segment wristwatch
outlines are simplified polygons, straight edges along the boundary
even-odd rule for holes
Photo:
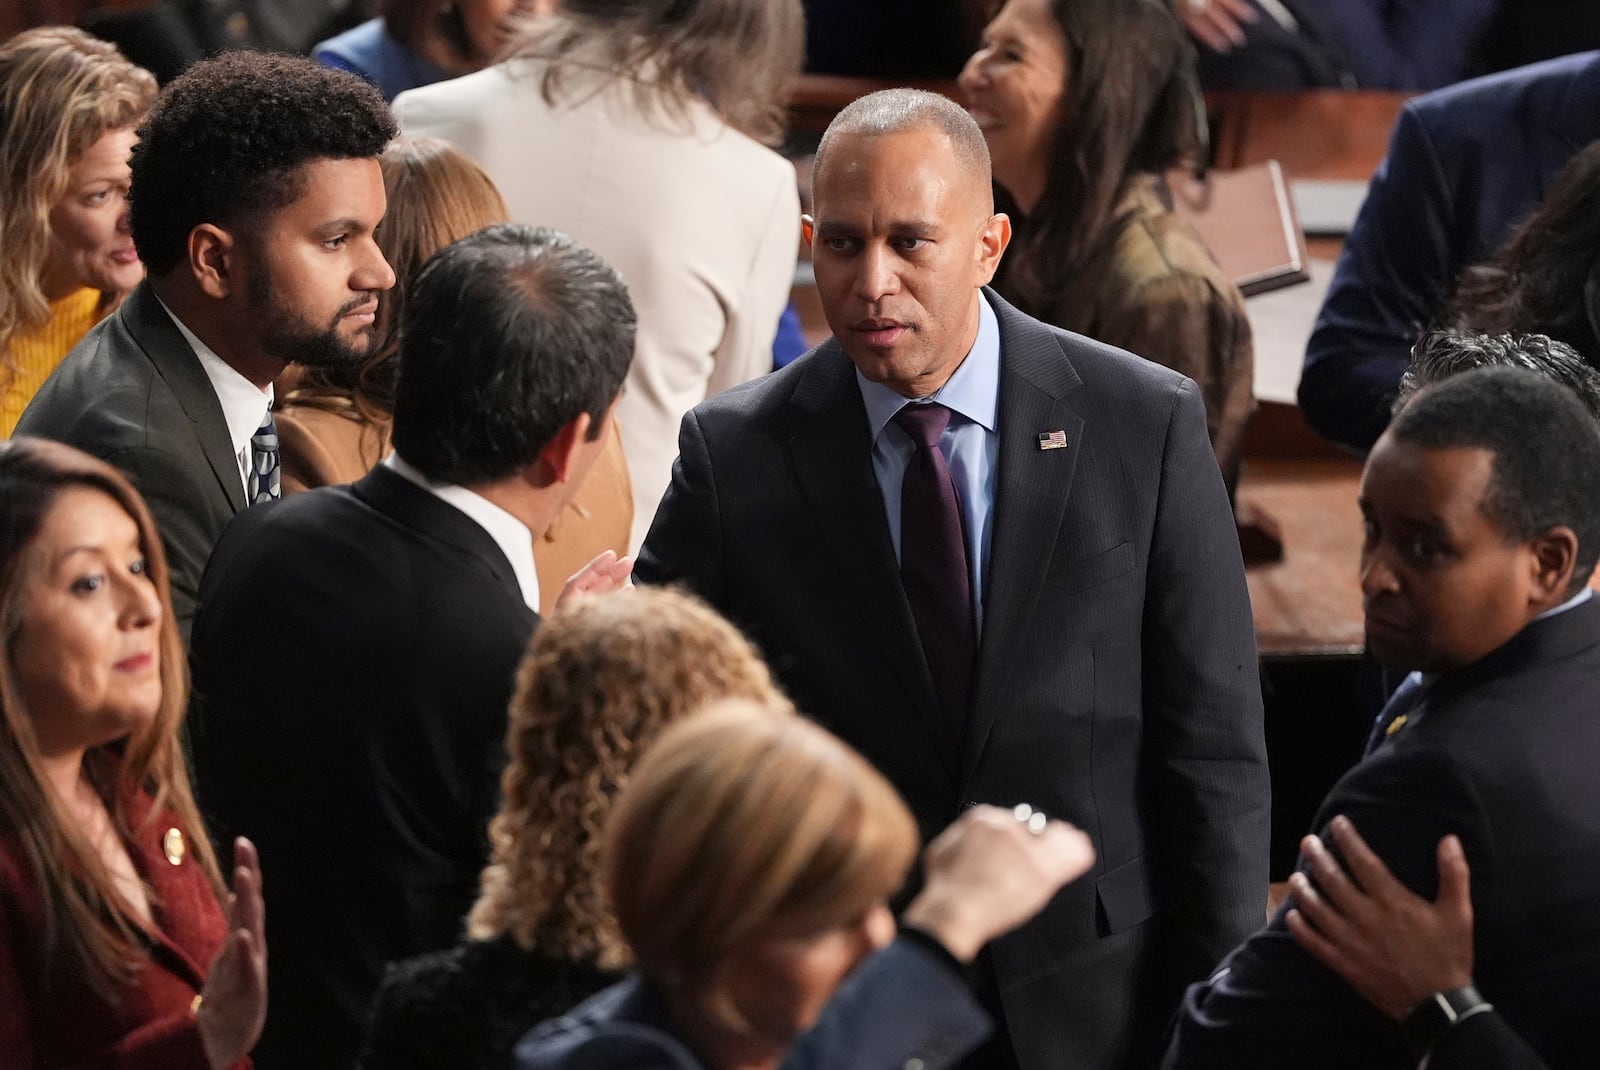
[[[1446,1034],[1462,1021],[1477,1014],[1492,1010],[1492,1005],[1482,997],[1472,984],[1434,993],[1418,1004],[1400,1024],[1404,1041],[1417,1057],[1425,1056]]]

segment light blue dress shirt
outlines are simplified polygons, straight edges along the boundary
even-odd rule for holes
[[[981,630],[983,585],[990,549],[995,480],[998,460],[997,408],[1000,371],[1000,339],[998,321],[985,296],[979,294],[980,322],[974,345],[943,387],[927,398],[912,401],[884,385],[871,382],[856,371],[873,445],[872,462],[882,496],[897,560],[901,552],[901,500],[904,475],[916,450],[912,438],[890,420],[904,405],[937,401],[952,410],[952,417],[938,444],[949,468],[966,527],[968,560],[977,625]]]

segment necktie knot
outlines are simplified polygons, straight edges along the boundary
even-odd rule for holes
[[[922,449],[936,447],[952,416],[952,411],[947,407],[936,402],[909,403],[901,407],[891,419]]]

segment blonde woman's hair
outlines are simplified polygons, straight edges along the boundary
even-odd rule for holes
[[[49,214],[67,189],[70,167],[106,133],[135,126],[153,102],[158,88],[154,76],[125,59],[114,46],[77,29],[57,26],[27,30],[0,46],[0,251],[0,391],[16,372],[10,347],[13,339],[41,329],[49,318],[49,303],[40,285],[48,254],[50,235]]]
[[[732,697],[787,708],[764,663],[747,640],[717,612],[692,597],[669,590],[643,589],[563,607],[542,623],[520,667],[507,732],[508,765],[502,781],[502,804],[490,827],[492,858],[482,875],[480,897],[469,914],[468,936],[482,940],[508,934],[522,947],[610,970],[626,965],[629,957],[608,909],[602,889],[601,836],[617,794],[640,755],[665,728],[711,702]]]
[[[668,729],[640,763],[618,803],[606,832],[606,887],[619,924],[642,974],[653,983],[704,998],[726,1016],[729,1007],[721,976],[731,955],[750,940],[807,936],[857,919],[900,886],[918,848],[918,830],[906,807],[884,777],[841,741],[800,716],[778,716],[748,703],[727,702]]]
[[[666,90],[665,104],[681,120],[693,99],[704,99],[727,125],[767,145],[777,145],[785,135],[787,94],[802,68],[805,26],[801,0],[563,0],[556,15],[526,21],[519,37],[506,49],[511,56],[545,61],[542,90],[547,103],[556,104],[572,68],[598,68],[611,77],[636,81],[641,106],[650,113],[657,86]]]
[[[173,811],[188,834],[186,843],[220,899],[225,891],[211,846],[193,799],[179,735],[187,703],[186,658],[171,606],[168,568],[155,523],[139,494],[118,470],[74,448],[44,439],[20,437],[0,442],[0,827],[19,841],[36,873],[44,905],[45,963],[86,979],[103,993],[113,994],[149,956],[147,937],[113,877],[46,780],[35,726],[23,703],[14,654],[24,628],[21,591],[40,564],[34,543],[49,511],[63,491],[85,487],[111,496],[135,523],[146,570],[163,608],[158,634],[162,696],[156,716],[123,739],[91,748],[84,758],[84,774],[105,803],[115,828],[128,840],[145,830],[133,827],[127,805],[130,797],[144,791],[154,797],[145,824],[158,820],[164,807]]]

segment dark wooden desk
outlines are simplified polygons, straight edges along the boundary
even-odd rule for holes
[[[1263,658],[1349,656],[1359,655],[1364,647],[1361,598],[1358,573],[1362,528],[1357,499],[1362,463],[1354,458],[1247,459],[1237,495],[1239,501],[1270,512],[1282,529],[1284,556],[1280,561],[1248,567],[1247,574],[1260,651]]]

